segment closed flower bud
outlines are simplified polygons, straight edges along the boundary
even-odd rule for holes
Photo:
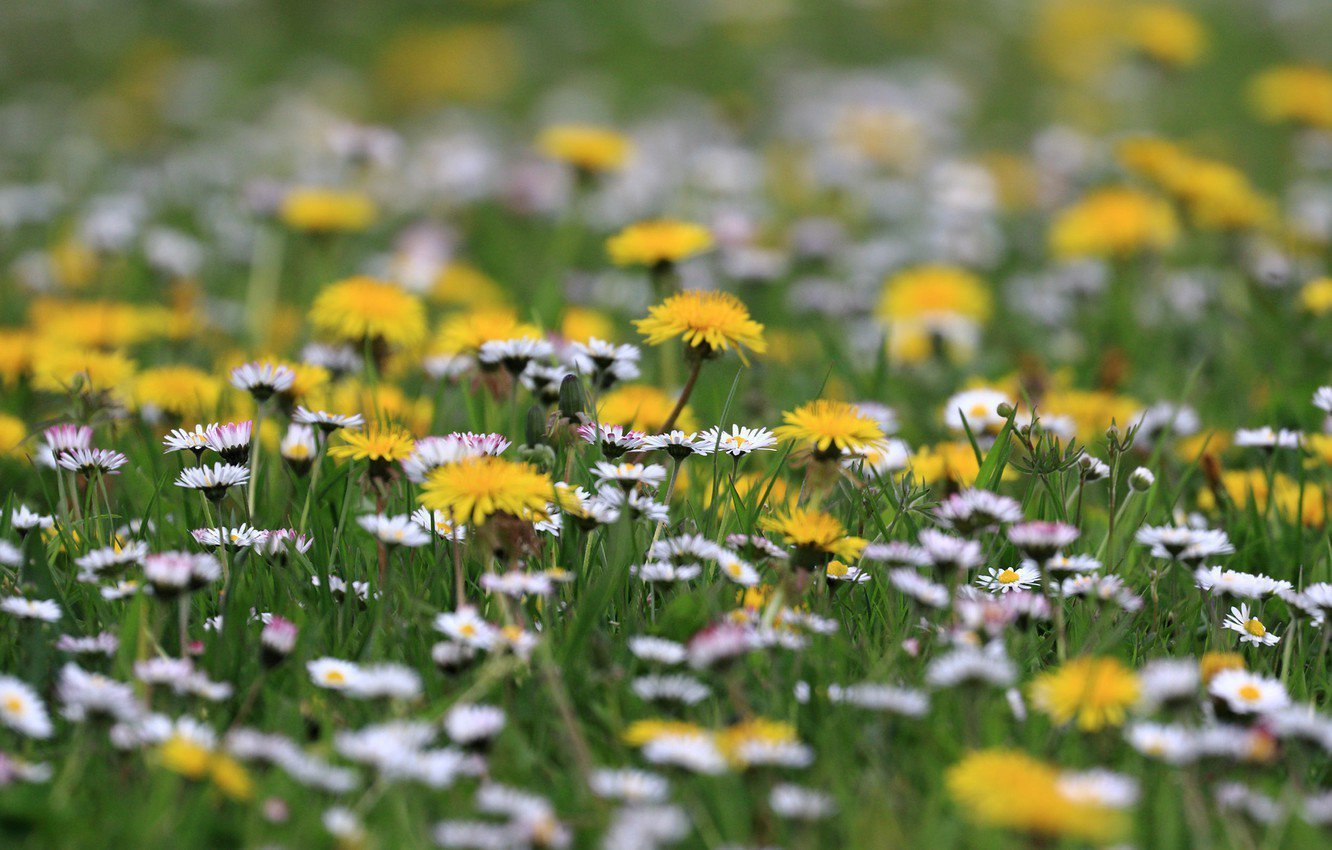
[[[1130,474],[1129,481],[1131,488],[1136,491],[1145,491],[1151,488],[1155,481],[1153,473],[1145,467],[1138,467]]]

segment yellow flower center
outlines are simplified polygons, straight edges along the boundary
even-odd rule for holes
[[[334,684],[341,684],[345,683],[346,679],[345,675],[339,670],[330,670],[325,673],[324,677],[326,682]]]
[[[1251,702],[1258,700],[1261,696],[1261,691],[1257,686],[1250,684],[1246,684],[1237,691],[1240,698],[1246,701]]]
[[[1010,584],[1018,581],[1020,577],[1016,571],[1010,568],[1007,568],[1000,572],[997,576],[997,580],[1003,584]]]
[[[1266,635],[1266,627],[1256,618],[1252,618],[1246,622],[1244,627],[1249,634],[1260,638]]]
[[[23,702],[18,696],[10,696],[5,699],[3,705],[5,712],[11,714],[20,714],[23,708]]]

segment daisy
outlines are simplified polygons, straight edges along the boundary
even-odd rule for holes
[[[643,437],[640,447],[646,450],[662,450],[678,462],[693,455],[705,456],[712,453],[714,444],[702,439],[698,433],[673,430],[668,433]]]
[[[602,769],[594,770],[589,777],[589,787],[596,796],[606,799],[614,799],[636,804],[659,802],[666,800],[669,794],[669,784],[665,778],[655,773],[630,768],[618,769]]]
[[[314,542],[313,538],[289,528],[270,530],[262,540],[255,544],[255,548],[270,556],[279,556],[284,558],[294,552],[304,554],[310,550]]]
[[[944,586],[933,582],[909,567],[899,567],[888,572],[888,579],[895,588],[907,596],[930,607],[941,608],[947,606],[949,599],[948,589]]]
[[[422,528],[443,539],[460,541],[466,538],[466,526],[454,524],[443,511],[430,511],[425,508],[417,508],[411,516],[411,520]]]
[[[635,346],[626,344],[618,345],[593,337],[584,342],[576,342],[571,345],[571,364],[575,371],[590,376],[599,388],[608,390],[616,381],[632,381],[639,377],[641,351]]]
[[[427,531],[407,514],[391,516],[380,514],[369,514],[358,517],[357,523],[380,542],[388,546],[405,546],[411,548],[421,547],[428,544],[431,538]]]
[[[340,691],[349,689],[358,679],[361,674],[361,670],[359,666],[351,662],[331,657],[322,657],[308,662],[306,666],[312,682],[316,685],[323,688]]]
[[[531,362],[551,357],[554,352],[553,344],[544,339],[521,336],[508,339],[492,339],[483,343],[478,352],[477,360],[486,370],[502,366],[511,376],[521,375]]]
[[[500,434],[459,432],[440,437],[426,437],[416,442],[410,454],[401,461],[404,473],[412,483],[422,483],[431,472],[448,464],[471,458],[501,455],[511,442]]]
[[[629,451],[635,451],[642,446],[646,435],[642,431],[627,430],[621,425],[602,425],[589,423],[581,426],[577,430],[578,436],[587,443],[600,446],[603,456],[614,461]]]
[[[1255,429],[1237,429],[1234,435],[1234,445],[1238,447],[1250,447],[1271,450],[1279,448],[1288,449],[1298,449],[1303,443],[1303,435],[1297,431],[1283,429],[1277,431],[1268,426]]]
[[[43,439],[53,455],[58,460],[63,454],[80,449],[90,449],[94,430],[89,426],[83,426],[71,424],[60,424],[46,429],[43,433]]]
[[[106,474],[118,474],[118,470],[129,461],[124,454],[112,450],[88,448],[78,448],[63,452],[58,456],[57,463],[63,468],[86,475],[97,473]]]
[[[213,426],[206,427],[200,424],[195,426],[193,430],[179,429],[173,429],[163,439],[166,454],[187,450],[193,452],[197,459],[207,448],[208,429]]]
[[[652,561],[639,565],[631,566],[630,572],[644,582],[655,583],[669,583],[691,581],[702,574],[702,567],[698,565],[678,565],[660,561]]]
[[[212,502],[220,502],[231,487],[245,485],[250,479],[249,470],[243,466],[218,462],[209,467],[205,466],[193,467],[182,470],[175,482],[176,486],[198,490]]]
[[[1181,726],[1144,722],[1139,722],[1128,725],[1125,735],[1129,745],[1139,752],[1149,757],[1175,765],[1190,763],[1198,758],[1200,751],[1196,737],[1187,729]]]
[[[657,464],[622,463],[616,464],[598,460],[592,471],[599,484],[615,484],[627,491],[641,484],[650,487],[657,487],[666,479],[666,468]]]
[[[1227,594],[1240,597],[1255,599],[1291,590],[1292,586],[1289,582],[1277,579],[1261,574],[1253,574],[1223,569],[1219,565],[1208,568],[1198,568],[1194,574],[1196,586],[1205,591],[1218,595]]]
[[[726,553],[718,561],[719,569],[724,576],[734,583],[744,587],[754,587],[760,582],[760,577],[757,571],[752,565],[732,554]]]
[[[1166,658],[1150,661],[1138,671],[1141,689],[1140,706],[1147,710],[1154,710],[1172,704],[1185,704],[1197,697],[1201,682],[1201,676],[1197,660],[1190,658]]]
[[[1039,562],[1043,562],[1056,554],[1076,540],[1081,532],[1075,527],[1062,522],[1024,522],[1010,527],[1007,535],[1010,542],[1027,556]]]
[[[498,707],[484,704],[456,703],[446,715],[444,721],[445,732],[454,743],[464,746],[476,746],[487,742],[496,737],[505,726],[506,716],[504,710]]]
[[[707,447],[709,451],[715,451],[728,454],[735,458],[743,457],[756,451],[775,451],[777,440],[771,431],[765,428],[749,428],[733,424],[728,432],[724,432],[717,426],[699,434],[697,442]]]
[[[292,416],[292,421],[299,424],[315,426],[326,434],[344,428],[361,428],[364,424],[364,417],[360,414],[337,414],[324,411],[313,411],[302,406],[298,406]]]
[[[1070,556],[1062,555],[1056,555],[1047,560],[1044,565],[1047,570],[1055,571],[1085,573],[1096,572],[1100,570],[1102,566],[1101,562],[1091,555],[1079,554]],[[1033,561],[1024,562],[1033,567],[1039,566]]]
[[[480,648],[489,648],[498,637],[498,630],[479,616],[473,607],[463,607],[454,612],[443,613],[437,616],[434,622],[434,628],[455,641]]]
[[[1252,616],[1247,604],[1242,604],[1237,607],[1232,607],[1223,623],[1224,627],[1239,634],[1241,642],[1264,646],[1271,646],[1277,644],[1280,640],[1279,636],[1268,631],[1262,622],[1256,616]]]
[[[865,682],[846,686],[836,684],[828,685],[828,700],[833,703],[843,703],[867,710],[886,712],[911,717],[921,717],[928,713],[929,703],[928,694],[922,691],[891,685]]]
[[[59,651],[76,655],[83,654],[113,656],[119,648],[119,639],[113,634],[109,632],[102,632],[96,635],[87,637],[68,635],[63,635],[56,641],[56,647]]]
[[[1165,559],[1187,561],[1200,561],[1206,558],[1233,553],[1234,549],[1224,531],[1184,526],[1143,526],[1135,535],[1135,541],[1150,547],[1152,556]]]
[[[245,523],[235,528],[204,528],[191,530],[191,535],[201,546],[216,549],[224,545],[230,552],[262,545],[269,535],[269,531],[253,528]]]
[[[943,417],[945,425],[952,430],[959,432],[964,431],[964,423],[976,435],[997,433],[1007,421],[1006,417],[1000,415],[998,411],[1001,405],[1014,406],[1013,402],[1005,392],[984,387],[962,391],[949,398],[944,406]]]
[[[633,655],[639,659],[667,665],[676,665],[682,663],[686,657],[686,651],[683,644],[664,638],[645,636],[635,636],[628,639],[628,648]]]
[[[62,615],[61,605],[53,600],[37,599],[30,599],[20,596],[9,596],[0,599],[0,611],[20,619],[30,619],[48,623],[58,621]]]
[[[1016,667],[1004,651],[1002,644],[992,643],[983,649],[967,646],[960,646],[931,660],[926,668],[925,680],[933,688],[950,688],[967,682],[971,682],[1003,688],[1012,684],[1017,674]]]
[[[646,702],[674,702],[686,705],[696,705],[711,696],[711,689],[701,681],[686,675],[650,675],[637,677],[631,684],[631,688],[637,697]]]
[[[288,391],[296,381],[296,373],[288,366],[268,361],[254,361],[233,368],[230,373],[230,382],[233,387],[249,393],[258,402],[263,402],[276,393]]]
[[[21,504],[12,509],[10,519],[11,527],[23,536],[35,528],[48,529],[53,527],[54,523],[53,517],[36,513],[25,504]]]
[[[1237,714],[1269,714],[1285,708],[1290,704],[1289,696],[1280,681],[1244,670],[1231,669],[1215,674],[1208,684],[1207,690],[1212,697],[1224,703],[1229,710]]]
[[[166,552],[148,555],[143,562],[144,576],[160,594],[171,595],[203,587],[221,577],[221,565],[215,556],[206,553],[196,554],[181,552]]]
[[[1322,386],[1315,391],[1312,402],[1314,406],[1332,416],[1332,386]]]
[[[992,530],[999,526],[1020,522],[1023,518],[1021,507],[1016,500],[986,490],[968,489],[949,496],[934,509],[934,515],[942,525],[964,536],[982,530]]]
[[[871,581],[872,577],[868,572],[858,567],[848,565],[838,560],[832,560],[825,567],[825,579],[836,584],[842,583],[859,584]]]
[[[1030,588],[1040,581],[1040,570],[1024,564],[1014,568],[1007,568],[1001,569],[989,568],[986,575],[977,578],[976,585],[992,592],[1005,593],[1016,590],[1025,590]]]
[[[250,419],[245,421],[211,425],[206,430],[205,446],[220,456],[225,464],[244,465],[249,460],[253,433],[253,423]]]
[[[511,570],[501,573],[486,573],[481,576],[480,583],[481,587],[488,592],[498,593],[517,599],[529,596],[549,596],[554,590],[554,583],[546,573],[527,573],[521,570]]]
[[[800,821],[815,821],[830,817],[836,812],[837,808],[832,796],[822,791],[786,783],[780,783],[773,786],[769,794],[769,806],[778,817]]]
[[[113,679],[97,673],[89,673],[71,662],[61,667],[56,686],[56,694],[62,705],[62,716],[73,722],[81,722],[94,717],[104,717],[122,721],[130,720],[140,715],[143,710],[135,694],[133,685]]]
[[[0,675],[0,723],[28,737],[42,739],[52,736],[53,727],[45,705],[33,689],[24,682],[14,677]]]
[[[275,616],[266,623],[261,630],[260,641],[263,650],[270,661],[281,659],[290,654],[294,648],[298,636],[299,630],[295,623],[284,618]]]
[[[937,570],[966,572],[981,565],[983,559],[981,542],[946,534],[934,529],[924,529],[919,536],[919,542],[932,564]]]

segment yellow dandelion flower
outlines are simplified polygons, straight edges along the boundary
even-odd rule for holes
[[[1129,9],[1127,37],[1130,45],[1149,59],[1171,69],[1196,65],[1207,48],[1207,35],[1201,23],[1194,15],[1176,5],[1165,3],[1146,3]]]
[[[12,386],[22,377],[30,373],[33,360],[34,335],[25,331],[0,330],[0,381],[6,386]]]
[[[772,432],[780,439],[806,443],[819,458],[840,457],[844,449],[859,449],[885,437],[882,428],[875,420],[859,411],[854,405],[839,401],[820,399],[805,404],[783,414],[784,423]]]
[[[509,461],[498,457],[483,456],[446,465],[431,472],[422,488],[420,503],[428,509],[443,511],[456,521],[480,525],[496,512],[522,519],[540,519],[546,516],[547,505],[555,500],[555,490],[549,477],[529,464]]]
[[[440,27],[426,27],[417,22],[389,39],[378,59],[375,76],[378,87],[390,103],[398,106],[436,108],[442,101],[489,102],[501,97],[515,86],[521,66],[521,50],[512,33],[502,26],[486,23],[471,23]]]
[[[222,382],[212,375],[192,366],[174,365],[150,368],[143,371],[134,379],[132,395],[136,407],[143,411],[159,411],[179,420],[195,420],[208,418],[216,410],[223,388]]]
[[[362,231],[369,227],[376,218],[377,210],[372,200],[360,192],[310,188],[300,188],[288,192],[279,206],[278,215],[283,223],[294,230],[320,234],[327,234]]]
[[[1332,73],[1323,68],[1311,66],[1281,66],[1264,71],[1252,82],[1249,92],[1251,103],[1261,119],[1273,123],[1287,123],[1316,128],[1332,128]]]
[[[978,323],[985,323],[992,315],[993,303],[988,287],[977,275],[958,267],[932,264],[907,268],[892,275],[886,282],[878,307],[877,315],[888,321],[917,320],[954,317],[962,317]]]
[[[0,413],[0,456],[24,457],[23,445],[28,435],[24,421],[12,415]]]
[[[1125,722],[1127,709],[1137,701],[1140,691],[1139,679],[1134,672],[1117,659],[1109,658],[1082,657],[1071,660],[1054,670],[1039,675],[1031,684],[1031,698],[1034,706],[1062,725],[1076,719],[1079,728],[1088,731],[1097,731],[1108,726],[1120,726]]]
[[[310,319],[316,331],[326,337],[359,345],[368,340],[400,347],[413,348],[421,344],[426,336],[426,319],[424,307],[420,299],[391,283],[366,276],[357,276],[334,283],[320,292],[311,308]]]
[[[627,745],[639,747],[663,737],[711,735],[709,731],[695,724],[686,721],[653,719],[646,719],[632,722],[620,736]]]
[[[438,304],[472,308],[491,307],[504,303],[504,292],[496,281],[476,267],[468,263],[456,261],[448,264],[437,275],[428,295],[430,301]]]
[[[618,170],[624,163],[632,151],[632,145],[626,136],[612,129],[582,124],[563,124],[548,127],[539,135],[536,145],[538,150],[547,157],[567,163],[584,172],[595,173]]]
[[[1226,670],[1245,670],[1246,666],[1243,656],[1239,653],[1225,652],[1207,652],[1202,655],[1199,661],[1199,672],[1204,684],[1208,684],[1215,675]]]
[[[835,517],[825,512],[810,508],[793,507],[778,515],[760,519],[760,528],[779,535],[789,544],[800,550],[807,556],[831,555],[846,560],[858,559],[867,544],[867,540],[849,535],[843,524]]]
[[[157,327],[143,308],[129,303],[110,301],[76,301],[60,299],[39,299],[32,304],[28,312],[30,324],[38,336],[67,346],[71,345],[99,349],[122,349],[151,337]]]
[[[1300,293],[1300,303],[1304,310],[1316,316],[1323,316],[1332,311],[1332,278],[1324,277],[1311,281],[1303,286]]]
[[[1174,212],[1164,200],[1135,189],[1124,187],[1109,187],[1092,193],[1079,202],[1060,212],[1051,226],[1050,243],[1053,253],[1063,258],[1091,256],[1125,258],[1147,251],[1166,249],[1172,245],[1178,236],[1179,226]]]
[[[608,425],[618,425],[655,434],[660,431],[674,406],[676,400],[659,388],[642,384],[626,384],[617,387],[600,398],[598,405],[598,421]],[[675,427],[687,431],[696,430],[697,423],[690,408],[686,406],[676,419]]]
[[[692,223],[673,220],[644,221],[628,226],[607,240],[606,247],[612,261],[620,266],[638,265],[654,267],[676,263],[710,249],[713,245],[713,237],[706,227]]]
[[[955,441],[922,446],[909,457],[907,469],[917,479],[929,484],[941,484],[948,482],[963,485],[972,484],[979,473],[979,463],[969,441]]]
[[[1019,751],[995,748],[973,752],[948,769],[945,779],[948,791],[966,818],[978,824],[1017,830],[1049,837],[1064,837],[1108,844],[1121,836],[1129,826],[1122,813],[1094,801],[1074,799],[1062,790],[1057,769]]]
[[[342,430],[337,433],[342,443],[330,447],[327,454],[339,459],[362,460],[381,463],[391,463],[407,457],[414,450],[414,439],[407,431],[394,424],[372,424],[362,429]]]
[[[513,311],[505,308],[484,308],[448,317],[443,323],[436,334],[431,347],[432,351],[443,354],[474,355],[486,341],[519,338],[539,338],[542,332],[535,325],[520,322]]]
[[[581,307],[572,306],[565,309],[561,316],[560,325],[560,335],[568,341],[584,343],[593,338],[609,341],[613,341],[616,335],[614,324],[608,316],[602,312]]]
[[[54,393],[66,393],[76,389],[84,395],[104,395],[118,397],[129,384],[134,373],[134,363],[123,355],[115,352],[101,352],[74,347],[66,347],[52,341],[40,343],[34,355],[33,383],[36,388]]]
[[[763,325],[753,320],[744,304],[732,294],[723,292],[686,291],[669,297],[661,304],[651,307],[647,318],[635,321],[635,326],[650,345],[659,345],[678,337],[705,357],[717,352],[735,349],[743,363],[745,347],[761,354],[767,349],[762,336]]]

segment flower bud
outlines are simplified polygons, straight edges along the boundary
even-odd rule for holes
[[[1131,488],[1136,491],[1145,491],[1151,488],[1155,481],[1154,475],[1150,470],[1145,467],[1138,467],[1129,475],[1129,483]]]

